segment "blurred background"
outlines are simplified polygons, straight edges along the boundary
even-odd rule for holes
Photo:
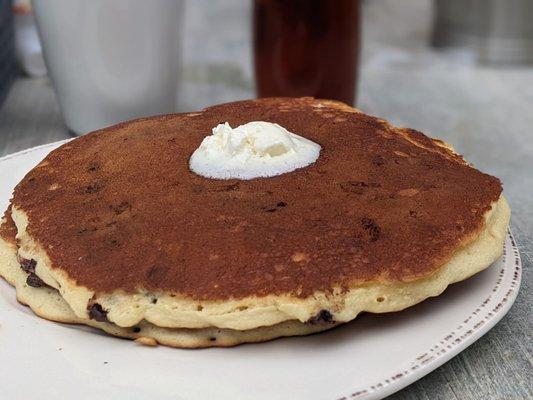
[[[73,136],[124,119],[165,112],[198,110],[214,104],[272,94],[330,96],[353,102],[360,110],[448,141],[476,167],[501,178],[513,210],[513,229],[524,252],[524,287],[511,313],[493,330],[464,353],[413,386],[395,396],[409,398],[526,398],[531,381],[531,350],[515,351],[517,342],[529,344],[531,302],[526,299],[530,283],[533,206],[533,0],[389,0],[343,1],[288,0],[284,2],[263,0],[160,0],[148,2],[129,0],[90,1],[62,0],[34,0],[33,10],[37,15],[38,30],[28,1],[0,0],[0,155]],[[331,84],[321,86],[316,76],[332,78]],[[286,86],[273,87],[275,71]],[[44,64],[37,30],[41,33],[46,60]],[[339,81],[345,85],[328,92]],[[283,45],[271,46],[282,37]]]

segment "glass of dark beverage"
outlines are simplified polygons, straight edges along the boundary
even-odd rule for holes
[[[356,88],[360,41],[360,0],[254,0],[253,21],[255,77],[258,97],[285,96],[293,97],[308,96],[319,98],[340,100],[348,104],[354,104]]]

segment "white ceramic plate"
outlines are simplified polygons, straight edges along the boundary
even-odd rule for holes
[[[516,298],[521,278],[520,256],[510,233],[506,240],[504,257],[483,272],[464,282],[453,285],[440,296],[398,313],[378,315],[365,314],[350,323],[331,331],[306,337],[280,339],[266,343],[244,345],[227,349],[181,350],[162,347],[143,347],[131,341],[110,337],[88,328],[58,324],[38,318],[27,308],[16,303],[14,289],[4,282],[0,282],[0,397],[7,399],[148,399],[152,400],[169,399],[306,399],[375,399],[384,397],[415,381],[452,358],[487,332],[505,315]],[[15,184],[50,151],[62,143],[55,143],[24,151],[0,159],[0,207],[5,208]]]

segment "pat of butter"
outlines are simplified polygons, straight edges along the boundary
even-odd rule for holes
[[[260,177],[270,177],[293,171],[308,166],[316,161],[321,149],[320,145],[293,133],[278,124],[261,121],[255,121],[233,128],[227,123],[216,126],[212,131],[212,135],[206,137],[192,155],[189,162],[189,166],[192,171],[205,177],[217,179],[241,179],[245,180]]]

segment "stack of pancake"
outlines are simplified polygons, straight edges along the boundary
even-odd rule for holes
[[[138,340],[142,343],[186,347],[226,346],[322,331],[351,320],[364,311],[377,313],[399,311],[440,293],[451,283],[463,280],[485,268],[501,255],[510,213],[499,180],[474,169],[444,143],[411,129],[398,128],[343,104],[325,100],[274,98],[224,104],[193,113],[160,116],[127,122],[85,135],[56,149],[26,175],[16,188],[0,229],[0,274],[16,288],[18,300],[30,307],[38,315],[49,320],[90,325],[114,335]],[[252,121],[274,122],[323,146],[318,160],[310,166],[274,177],[245,180],[214,180],[197,175],[188,168],[189,157],[216,125],[228,121],[232,127]]]

